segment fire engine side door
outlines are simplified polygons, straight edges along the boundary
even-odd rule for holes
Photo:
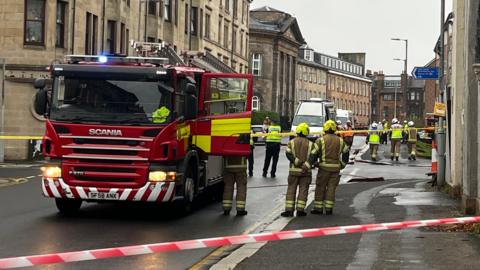
[[[245,74],[218,74],[210,73],[202,75],[202,81],[199,98],[199,116],[193,137],[193,143],[207,154],[221,156],[248,156],[250,152],[249,137],[251,130],[251,104],[253,84],[253,76]]]

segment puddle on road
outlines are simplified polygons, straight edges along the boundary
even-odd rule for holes
[[[394,196],[395,200],[394,204],[402,206],[452,206],[456,205],[455,201],[448,198],[442,193],[434,192],[428,192],[421,188],[388,188],[381,191],[379,194],[389,196]]]

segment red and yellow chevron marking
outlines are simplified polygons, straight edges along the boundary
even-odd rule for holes
[[[242,144],[237,144],[238,137],[242,134],[250,134],[251,126],[251,117],[242,117],[240,118],[214,119],[204,122],[199,122],[197,128],[197,134],[193,136],[193,143],[206,153],[213,154],[225,154],[227,150],[231,154],[240,154],[246,150],[249,151],[249,148]]]

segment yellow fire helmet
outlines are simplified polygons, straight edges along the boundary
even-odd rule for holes
[[[297,126],[296,131],[297,134],[301,134],[305,136],[308,136],[310,132],[309,129],[309,127],[307,123],[302,123]]]
[[[324,128],[324,132],[328,131],[329,130],[333,130],[331,131],[335,132],[337,131],[337,127],[336,123],[332,120],[328,120],[324,125],[323,130]]]

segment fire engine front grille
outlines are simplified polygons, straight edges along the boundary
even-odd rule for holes
[[[81,148],[83,149],[73,149],[73,153],[85,154],[100,155],[119,155],[134,156],[138,155],[138,151],[124,150],[117,150],[111,149],[113,150],[105,149],[85,149]]]
[[[83,144],[93,144],[110,145],[115,146],[113,145],[132,146],[136,146],[140,145],[141,141],[129,140],[121,140],[101,139],[94,139],[80,138],[76,138],[72,141],[76,144],[82,145]]]
[[[137,188],[142,186],[145,184],[148,172],[148,167],[128,164],[120,164],[114,165],[110,163],[104,163],[106,162],[96,164],[93,162],[89,161],[88,164],[75,164],[65,163],[64,168],[65,172],[64,177],[67,183],[76,186],[121,188]]]

